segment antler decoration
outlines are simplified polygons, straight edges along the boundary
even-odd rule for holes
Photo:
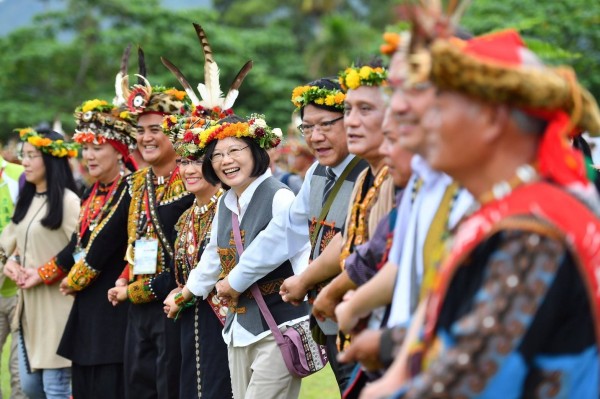
[[[129,55],[130,57],[131,43],[125,49],[122,56],[121,61],[120,69],[116,76],[115,83],[115,96],[113,100],[113,105],[118,106],[126,105],[126,100],[122,86],[122,81],[124,76],[127,76],[128,65]]]
[[[191,100],[193,105],[197,106],[210,110],[218,109],[224,111],[232,108],[239,93],[239,88],[252,67],[252,61],[248,61],[241,69],[236,76],[228,91],[224,98],[220,87],[219,76],[220,72],[218,66],[213,57],[213,53],[205,33],[200,25],[193,23],[194,27],[201,44],[203,50],[205,63],[204,66],[204,83],[199,83],[197,87],[200,96],[198,97],[185,77],[177,67],[166,58],[160,57],[163,63],[176,77],[181,84]]]
[[[118,79],[121,74],[120,82],[121,92],[121,97],[126,100],[126,104],[129,110],[133,114],[138,114],[143,112],[147,105],[152,95],[152,87],[151,85],[142,73],[145,73],[145,66],[143,50],[138,47],[138,53],[140,65],[140,74],[135,74],[138,78],[138,84],[135,84],[130,90],[129,83],[129,77],[127,74],[127,63],[129,55],[129,46],[124,53],[122,61],[121,70],[117,76]]]

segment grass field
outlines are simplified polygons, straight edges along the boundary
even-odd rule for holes
[[[328,365],[326,368],[315,374],[303,380],[301,390],[300,399],[320,399],[339,398],[339,393],[332,370]],[[1,381],[1,388],[4,399],[10,398],[10,384],[8,368],[8,361],[10,338],[2,350],[1,369],[0,373]]]

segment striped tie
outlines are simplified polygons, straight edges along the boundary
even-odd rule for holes
[[[335,183],[336,179],[336,175],[332,168],[330,167],[326,167],[325,171],[327,180],[326,181],[324,190],[323,195],[323,199],[322,204],[325,204],[330,193]]]

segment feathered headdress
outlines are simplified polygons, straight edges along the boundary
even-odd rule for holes
[[[233,107],[239,93],[239,88],[252,67],[252,61],[247,61],[236,76],[225,96],[221,90],[219,78],[220,72],[218,66],[213,57],[213,53],[205,33],[200,25],[195,23],[193,24],[202,47],[205,62],[204,67],[204,83],[199,83],[197,87],[200,97],[198,97],[186,78],[176,66],[166,58],[160,57],[163,63],[176,77],[183,87],[195,108],[205,110],[206,117],[210,119],[221,119],[224,115],[220,115]]]
[[[114,102],[120,106],[125,105],[131,114],[136,115],[151,112],[163,114],[172,114],[179,111],[183,104],[186,93],[172,88],[167,88],[160,86],[152,86],[146,77],[146,69],[144,53],[141,47],[138,48],[138,55],[139,73],[135,75],[138,77],[138,83],[129,88],[129,77],[127,71],[127,67],[130,49],[129,45],[125,50],[122,59],[121,68],[116,78],[116,96]]]

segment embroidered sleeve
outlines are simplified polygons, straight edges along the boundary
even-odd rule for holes
[[[130,301],[135,304],[139,304],[151,302],[156,300],[156,296],[152,289],[151,278],[143,278],[133,282],[128,285],[127,290],[128,297]]]
[[[72,267],[68,274],[67,281],[68,286],[76,291],[81,291],[92,283],[96,278],[100,272],[91,267],[86,261],[85,258],[82,258]]]
[[[492,390],[502,397],[514,397],[519,396],[528,373],[528,364],[519,350],[523,340],[554,281],[558,268],[564,263],[567,253],[563,243],[559,240],[527,232],[510,231],[502,233],[500,245],[486,258],[481,281],[475,294],[469,301],[468,311],[447,326],[438,326],[437,335],[422,363],[429,366],[413,383],[406,398],[426,398],[439,397],[442,393],[450,397],[471,397],[486,396]],[[460,293],[449,291],[446,300],[452,295],[455,301]],[[462,266],[469,267],[477,261],[472,259],[473,263]]]
[[[43,265],[38,268],[37,271],[42,280],[45,285],[51,285],[65,277],[66,271],[61,268],[56,262],[56,258],[52,258],[52,259]]]

